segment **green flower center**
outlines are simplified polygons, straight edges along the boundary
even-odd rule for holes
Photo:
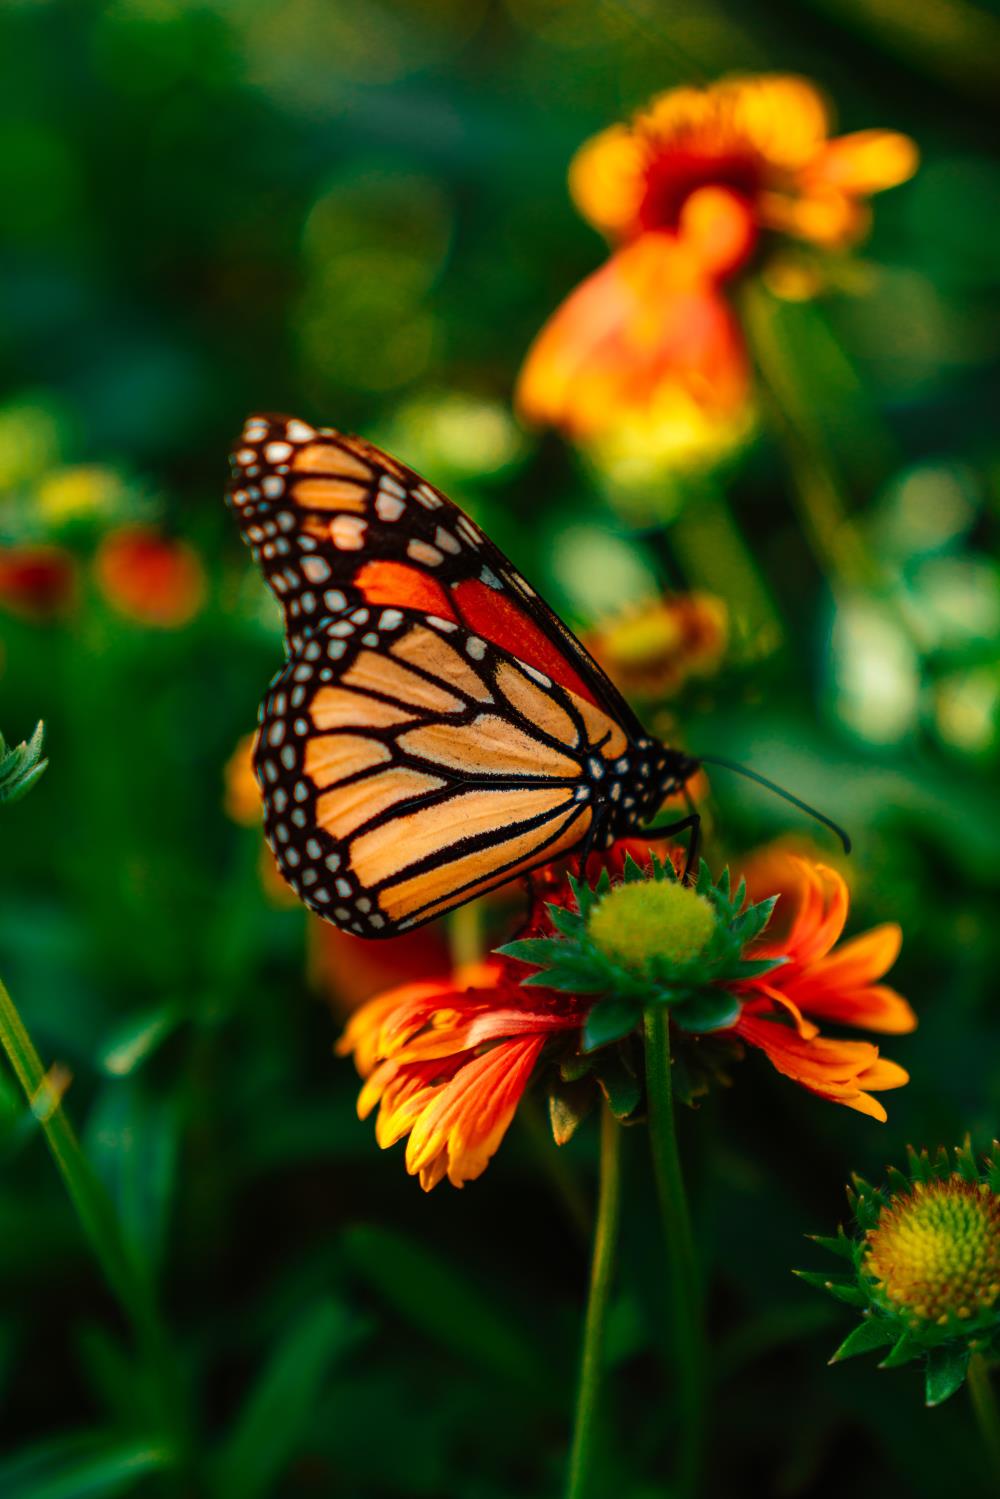
[[[716,914],[708,900],[685,886],[667,880],[618,885],[602,898],[590,915],[588,927],[591,938],[605,955],[629,967],[643,969],[653,958],[683,966],[698,956],[709,942],[716,925]]]
[[[877,1292],[894,1310],[907,1312],[914,1319],[944,1325],[953,1316],[964,1320],[992,1307],[1000,1293],[1000,1199],[984,1185],[954,1179],[916,1184],[912,1194],[896,1198],[882,1213],[877,1227],[869,1231],[865,1270],[875,1280]]]

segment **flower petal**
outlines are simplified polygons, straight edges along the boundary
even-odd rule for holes
[[[882,129],[868,129],[837,137],[828,142],[807,170],[806,177],[810,184],[822,184],[855,196],[867,196],[903,183],[915,174],[919,164],[919,151],[913,140],[901,133]]]
[[[580,214],[598,229],[610,237],[622,236],[636,224],[645,187],[646,148],[640,137],[625,125],[615,125],[591,138],[575,154],[569,170],[570,193]]]
[[[543,328],[527,356],[518,382],[517,401],[527,419],[560,427],[583,439],[612,431],[623,421],[644,414],[652,419],[671,393],[679,393],[717,421],[730,421],[749,399],[749,376],[745,350],[735,317],[692,251],[672,234],[650,231],[618,253],[574,291]]]
[[[419,1175],[423,1190],[429,1190],[446,1175],[455,1187],[480,1175],[497,1149],[511,1121],[544,1044],[544,1037],[534,1036],[502,1042],[464,1065],[447,1084],[437,1090],[434,1100],[423,1111],[413,1127],[407,1147],[406,1164],[410,1174]]]
[[[864,1113],[883,1122],[887,1117],[883,1106],[867,1094],[865,1088],[879,1090],[902,1086],[908,1075],[894,1064],[879,1058],[877,1046],[864,1042],[838,1041],[820,1037],[805,1040],[788,1026],[750,1014],[745,1010],[734,1030],[747,1043],[763,1050],[776,1070],[822,1097]]]

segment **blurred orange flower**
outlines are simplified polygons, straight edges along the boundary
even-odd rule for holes
[[[653,698],[674,694],[689,677],[708,675],[717,668],[723,658],[728,638],[728,613],[724,600],[710,594],[693,592],[645,600],[589,634],[584,641],[594,656],[625,694]]]
[[[26,545],[0,548],[0,606],[11,613],[35,621],[45,621],[64,615],[71,608],[77,593],[77,565],[71,554],[62,548],[48,545]]]
[[[106,599],[117,612],[142,625],[166,629],[180,628],[195,617],[204,604],[207,588],[203,564],[194,549],[184,541],[168,539],[149,526],[121,526],[106,535],[97,551],[94,566],[97,582]]]
[[[687,429],[679,441],[719,443],[738,428],[750,395],[749,364],[740,329],[721,288],[785,237],[828,251],[847,250],[869,227],[868,196],[906,180],[917,169],[917,149],[908,137],[888,130],[868,130],[830,139],[831,113],[820,91],[804,77],[764,75],[727,79],[705,88],[678,88],[659,95],[628,124],[613,125],[583,145],[570,166],[570,190],[580,213],[619,248],[608,263],[572,294],[539,334],[518,379],[518,403],[528,420],[560,427],[576,438],[599,438],[622,426],[652,439],[668,422]]]
[[[433,922],[415,931],[375,942],[342,930],[312,915],[308,923],[309,973],[312,982],[329,1000],[333,1009],[342,1015],[351,1012],[376,995],[407,980],[424,979],[444,971],[448,964],[448,945],[443,924]]]
[[[253,770],[252,753],[256,735],[251,733],[241,737],[226,764],[224,771],[224,804],[227,815],[234,821],[245,826],[260,825],[263,815],[261,793]]]

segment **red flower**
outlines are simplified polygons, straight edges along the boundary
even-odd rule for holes
[[[206,580],[203,565],[197,553],[185,542],[167,538],[151,528],[143,526],[123,526],[111,532],[101,543],[94,562],[96,580],[104,596],[117,612],[145,626],[166,629],[178,628],[188,623],[202,608],[206,593]]]
[[[26,545],[0,548],[0,606],[13,613],[35,621],[49,620],[64,614],[72,607],[77,591],[77,568],[73,557],[61,547],[43,545]]]

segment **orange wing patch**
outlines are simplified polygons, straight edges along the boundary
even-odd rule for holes
[[[304,765],[306,773],[318,788],[324,789],[351,776],[391,761],[391,751],[382,742],[363,735],[349,734],[319,736],[309,740],[306,746]]]
[[[504,841],[502,848],[503,864],[497,867],[497,849],[489,848],[454,859],[423,874],[399,881],[386,887],[379,897],[380,908],[393,920],[400,921],[419,915],[424,921],[444,912],[456,904],[456,894],[460,891],[462,900],[469,900],[513,878],[519,869],[535,861],[540,852],[547,859],[554,859],[581,840],[591,820],[591,810],[586,808],[563,823],[555,838],[550,825],[537,827]]]
[[[375,476],[370,464],[341,444],[315,442],[296,450],[291,467],[293,471],[328,475],[370,483]]]
[[[447,783],[441,778],[404,768],[392,768],[343,788],[326,792],[317,799],[317,822],[336,839],[343,840],[359,827],[399,802],[413,799],[443,788]],[[399,857],[398,834],[391,831],[395,824],[391,823],[379,829],[379,833],[388,833]]]
[[[579,762],[553,750],[533,736],[495,714],[481,713],[468,725],[432,724],[404,732],[397,741],[401,748],[449,768],[495,777],[528,776],[577,780],[579,776]]]
[[[408,706],[438,713],[458,713],[463,706],[462,698],[437,686],[418,674],[371,650],[363,650],[342,677],[344,685],[390,697]]]
[[[565,789],[532,788],[504,790],[472,790],[455,794],[444,803],[416,810],[357,837],[351,845],[351,866],[364,886],[375,886],[421,860],[440,854],[463,839],[547,815],[572,804],[572,792]]]
[[[363,513],[366,507],[367,491],[363,486],[346,479],[318,477],[299,481],[292,490],[296,502],[311,508],[349,511]]]
[[[432,630],[416,625],[391,647],[391,654],[432,674],[443,682],[458,688],[467,696],[478,702],[492,703],[493,696],[486,682],[454,648]]]

